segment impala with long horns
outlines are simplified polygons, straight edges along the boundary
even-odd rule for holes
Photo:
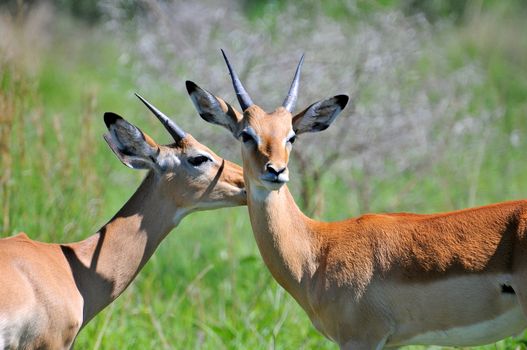
[[[242,155],[249,213],[254,235],[261,254],[272,275],[301,305],[319,331],[344,349],[378,349],[413,344],[426,344],[452,346],[468,346],[489,343],[517,333],[526,328],[527,294],[524,289],[527,285],[527,201],[505,202],[482,207],[430,215],[402,213],[390,214],[369,214],[337,222],[319,222],[305,216],[298,208],[286,185],[289,179],[288,166],[290,151],[297,135],[326,129],[346,105],[349,97],[340,95],[314,103],[299,113],[293,114],[298,88],[302,59],[298,66],[290,91],[282,106],[269,114],[253,103],[225,56],[225,58],[241,108],[241,113],[221,99],[187,81],[187,90],[202,118],[209,122],[225,127],[242,143]]]
[[[157,144],[153,139],[133,125],[114,113],[106,113],[103,118],[110,132],[103,136],[112,150],[125,165],[135,169],[146,169],[150,171],[138,189],[116,215],[94,235],[82,241],[69,244],[50,244],[34,241],[24,234],[0,240],[0,349],[70,349],[80,329],[99,312],[123,292],[145,264],[165,237],[185,215],[197,210],[242,205],[246,203],[242,169],[237,165],[222,159],[181,129],[170,119],[138,95],[143,102],[160,120],[175,140],[172,144],[165,146]]]

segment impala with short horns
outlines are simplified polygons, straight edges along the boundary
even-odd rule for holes
[[[237,165],[221,158],[181,129],[173,121],[144,99],[138,96],[163,124],[173,138],[173,143],[165,146],[157,143],[148,135],[115,113],[104,113],[104,120],[109,132],[103,136],[122,163],[132,168],[150,170],[143,182],[123,207],[99,231],[80,242],[62,244],[37,242],[22,234],[0,240],[0,349],[71,349],[78,333],[95,315],[119,296],[133,280],[155,251],[159,244],[184,216],[194,211],[231,206],[244,205],[246,201],[242,169]]]
[[[294,135],[326,129],[349,100],[344,96],[338,96],[315,103],[293,117],[291,113],[297,93],[299,67],[284,105],[268,115],[253,103],[226,59],[243,114],[217,97],[189,82],[186,87],[203,119],[226,127],[241,140],[248,209],[254,236],[264,262],[277,282],[289,292],[302,307],[318,330],[345,350],[369,350],[420,344],[452,346],[469,346],[486,344],[520,332],[527,327],[527,201],[519,200],[444,213],[422,215],[407,213],[368,214],[335,222],[324,222],[311,219],[301,212],[286,185],[288,157]]]

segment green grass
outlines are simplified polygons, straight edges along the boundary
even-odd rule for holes
[[[81,239],[93,233],[114,214],[138,186],[144,174],[123,167],[106,146],[101,136],[105,130],[102,120],[103,112],[116,111],[160,140],[167,139],[161,127],[131,95],[135,88],[129,66],[119,64],[119,53],[114,42],[91,29],[73,29],[71,24],[59,24],[52,52],[44,52],[37,75],[26,74],[23,67],[0,59],[0,152],[2,173],[0,177],[0,227],[5,237],[23,230],[35,239],[50,242],[68,242]],[[305,314],[289,295],[274,282],[262,261],[253,238],[245,207],[191,214],[166,239],[135,281],[122,296],[92,321],[79,335],[75,346],[80,349],[335,349],[334,345],[316,332]],[[506,47],[497,51],[474,34],[477,24],[456,27],[445,41],[454,66],[459,56],[468,54],[481,58],[490,78],[476,94],[492,108],[504,107],[503,117],[491,126],[492,133],[481,152],[481,161],[472,160],[471,140],[467,140],[467,150],[460,150],[433,168],[429,176],[420,178],[411,173],[387,180],[367,179],[374,189],[370,204],[374,211],[406,211],[429,212],[449,210],[527,196],[526,116],[527,112],[527,69],[518,58],[518,52],[527,57],[526,40],[512,43],[513,49]],[[360,214],[356,198],[338,179],[326,178],[323,188],[324,210],[321,219],[335,220]],[[523,345],[518,341],[509,339],[480,349],[512,349]],[[514,129],[521,134],[519,144],[514,146],[508,137]],[[171,104],[190,103],[177,97]],[[73,30],[77,40],[67,39]]]

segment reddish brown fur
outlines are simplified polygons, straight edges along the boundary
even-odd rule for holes
[[[512,201],[485,206],[440,214],[422,215],[406,213],[384,214],[368,214],[352,219],[332,223],[314,222],[312,228],[321,242],[323,259],[327,266],[339,266],[344,271],[372,271],[385,277],[391,275],[403,281],[419,283],[455,274],[495,272],[500,273],[512,273],[514,248],[525,245],[524,237],[527,218],[527,201]],[[367,285],[369,280],[361,281],[366,276],[359,274],[352,281],[344,272],[326,271],[336,285]]]

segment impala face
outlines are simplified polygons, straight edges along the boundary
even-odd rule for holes
[[[288,162],[292,144],[294,142],[296,135],[292,128],[291,119],[291,113],[283,108],[279,108],[272,113],[268,114],[257,106],[254,105],[246,110],[244,127],[239,133],[238,137],[242,144],[242,157],[244,160],[244,168],[246,168],[251,179],[254,179],[254,185],[264,187],[270,190],[276,190],[289,181]]]
[[[291,113],[296,102],[300,72],[303,61],[303,56],[296,71],[290,91],[282,106],[271,113],[267,113],[253,103],[224,54],[225,59],[233,81],[233,85],[244,114],[239,112],[220,98],[199,87],[194,82],[186,81],[187,90],[201,117],[208,122],[223,126],[232,132],[234,136],[242,142],[242,154],[244,171],[252,186],[262,187],[270,191],[277,190],[289,180],[288,162],[291,149],[297,135],[307,132],[316,132],[324,130],[330,125],[346,105],[349,99],[347,95],[339,95],[314,103],[293,117]]]
[[[149,136],[133,125],[114,113],[105,113],[104,119],[109,131],[104,137],[111,148],[120,160],[126,165],[135,169],[151,169],[159,181],[160,190],[162,195],[167,196],[180,208],[184,208],[188,211],[208,209],[246,204],[246,196],[244,185],[242,168],[235,164],[221,158],[208,148],[197,141],[189,134],[184,132],[158,110],[140,97],[143,101],[163,123],[172,135],[175,142],[169,145],[159,145]]]

